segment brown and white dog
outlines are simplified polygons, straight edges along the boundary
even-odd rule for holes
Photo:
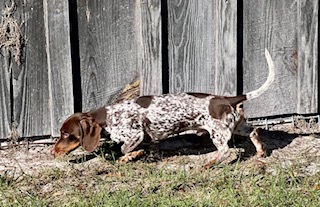
[[[207,131],[218,151],[215,157],[207,166],[223,161],[228,156],[228,142],[231,138],[232,134],[249,135],[251,140],[256,148],[258,157],[264,156],[263,146],[258,137],[256,130],[250,131],[245,125],[242,108],[242,102],[256,98],[268,89],[274,80],[275,76],[274,64],[268,51],[266,49],[265,53],[269,69],[269,74],[265,83],[258,89],[239,96],[229,97],[200,93],[182,93],[153,96],[142,96],[138,98],[121,102],[84,113],[76,113],[70,116],[63,124],[60,131],[61,135],[51,152],[55,156],[63,155],[80,145],[86,150],[90,152],[99,146],[100,134],[103,126],[107,132],[109,132],[112,140],[118,143],[123,143],[121,150],[124,155],[119,161],[127,161],[141,154],[141,151],[134,151],[137,146],[143,141],[145,133],[150,136],[151,140],[156,142],[166,139],[171,136],[187,130]]]

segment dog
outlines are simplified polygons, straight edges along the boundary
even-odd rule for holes
[[[234,133],[244,136],[248,134],[257,151],[257,157],[262,157],[264,153],[263,145],[259,138],[256,130],[249,131],[249,127],[245,125],[244,114],[242,107],[243,102],[257,98],[269,88],[275,79],[275,73],[274,64],[267,49],[265,54],[268,65],[269,73],[268,77],[264,84],[258,89],[247,93],[243,95],[228,97],[202,93],[185,93],[167,94],[155,96],[144,96],[99,108],[85,113],[76,113],[72,115],[63,123],[60,131],[61,135],[51,152],[54,157],[63,155],[81,145],[86,151],[91,152],[98,148],[102,128],[109,132],[111,140],[118,143],[122,143],[121,150],[124,156],[119,159],[120,162],[126,162],[140,156],[143,152],[140,150],[134,151],[140,143],[144,140],[144,136],[148,135],[152,141],[157,142],[164,140],[173,135],[189,130],[195,130],[200,133],[206,131],[210,136],[213,143],[217,147],[217,152],[211,161],[205,165],[207,167],[222,162],[229,154],[228,142]]]

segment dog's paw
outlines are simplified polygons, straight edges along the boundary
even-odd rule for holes
[[[263,158],[265,154],[264,151],[265,150],[260,150],[256,153],[256,157],[259,158]]]
[[[212,166],[216,164],[216,160],[213,160],[209,162],[202,166],[202,170],[209,170]]]
[[[127,163],[127,162],[138,159],[140,157],[144,154],[144,150],[140,149],[141,150],[131,152],[126,154],[118,159],[117,162],[121,164]]]

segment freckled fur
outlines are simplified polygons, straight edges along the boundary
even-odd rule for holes
[[[145,134],[148,134],[154,142],[163,140],[171,136],[190,129],[199,131],[200,132],[204,130],[208,132],[212,141],[217,148],[218,152],[212,161],[205,166],[208,167],[212,164],[220,162],[228,155],[228,147],[227,143],[231,139],[232,133],[243,135],[250,133],[250,138],[257,150],[257,156],[263,156],[263,147],[256,130],[250,132],[247,127],[243,126],[244,122],[242,102],[253,99],[259,96],[268,89],[274,80],[275,73],[274,66],[269,52],[266,50],[266,57],[269,68],[269,74],[267,79],[263,85],[258,89],[239,96],[229,97],[218,96],[202,93],[186,93],[170,94],[155,96],[143,96],[136,99],[121,102],[94,110],[87,113],[77,113],[68,118],[61,127],[61,136],[54,147],[51,152],[54,156],[64,154],[77,145],[81,144],[86,150],[91,151],[98,146],[100,138],[100,131],[103,126],[110,134],[112,140],[119,143],[123,141],[122,152],[128,156],[124,160],[131,160],[131,155],[140,153],[132,153],[135,148],[142,142]],[[73,144],[72,147],[67,146]]]
[[[222,102],[228,113],[222,114],[218,119],[211,116],[209,109],[210,102],[215,99],[215,95],[209,95],[205,97],[198,98],[195,96],[184,93],[170,94],[158,96],[154,96],[148,108],[142,107],[133,100],[106,107],[107,114],[106,129],[111,135],[111,139],[117,142],[123,142],[122,153],[128,153],[134,149],[132,146],[137,146],[143,139],[144,133],[147,133],[153,141],[157,142],[165,139],[174,134],[191,129],[195,130],[199,129],[208,131],[213,141],[217,148],[226,148],[225,144],[230,139],[236,123],[240,118],[239,113],[227,102]]]

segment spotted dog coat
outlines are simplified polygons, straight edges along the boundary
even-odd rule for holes
[[[230,98],[222,97],[206,94],[179,93],[177,94],[169,94],[157,96],[146,96],[140,97],[136,100],[132,100],[106,107],[106,125],[105,129],[111,134],[111,139],[119,143],[123,141],[122,151],[125,155],[133,150],[143,141],[145,132],[149,135],[152,141],[156,142],[166,139],[170,136],[188,130],[207,130],[213,142],[219,151],[224,154],[228,149],[227,143],[231,136],[234,129],[240,118],[240,114],[235,110],[236,104],[246,99],[244,95],[236,98]],[[221,106],[225,111],[219,113]]]
[[[91,151],[97,147],[100,136],[100,131],[99,127],[104,127],[107,132],[109,132],[112,140],[119,143],[123,143],[121,149],[126,158],[130,158],[135,149],[143,140],[145,134],[149,135],[152,141],[157,142],[166,139],[170,136],[188,130],[207,131],[213,143],[217,148],[218,152],[214,158],[209,164],[220,162],[228,155],[228,143],[233,133],[243,134],[243,112],[240,106],[244,101],[253,99],[259,96],[268,89],[274,80],[275,74],[273,61],[267,49],[265,53],[269,68],[269,74],[265,83],[258,89],[239,96],[227,97],[201,93],[182,93],[153,96],[145,96],[100,108],[86,113],[77,113],[68,118],[61,128],[61,137],[56,144],[52,152],[53,156],[64,154],[74,147],[66,147],[67,140],[78,140],[78,145],[82,145],[87,151]],[[257,155],[262,157],[263,153],[262,145],[258,137],[256,131],[251,131],[250,137],[257,150]]]

